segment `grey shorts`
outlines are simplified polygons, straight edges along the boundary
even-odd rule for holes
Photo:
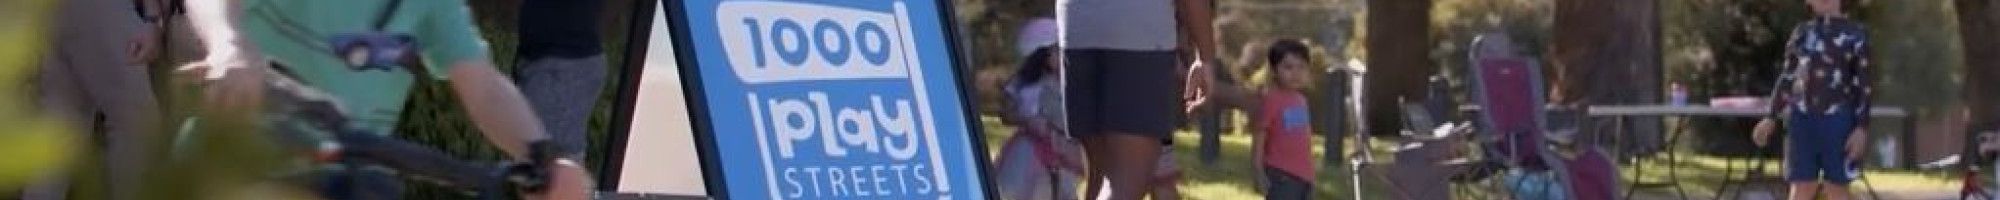
[[[599,99],[607,74],[608,68],[604,56],[597,55],[581,58],[567,58],[547,56],[541,58],[524,60],[516,71],[516,81],[530,105],[544,125],[549,137],[565,151],[583,154],[589,149],[590,143],[588,131],[589,121]],[[574,155],[581,157],[587,155]]]
[[[1159,138],[1166,138],[1178,123],[1181,113],[1182,79],[1177,54],[1173,51],[1144,51],[1081,49],[1064,50],[1064,92],[1069,126],[1072,134],[1080,136],[1098,135],[1107,132],[1117,132]]]

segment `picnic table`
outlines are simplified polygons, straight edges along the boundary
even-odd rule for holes
[[[1612,117],[1617,130],[1624,131],[1631,117],[1672,117],[1689,118],[1700,117],[1723,118],[1757,118],[1768,116],[1768,107],[1723,107],[1701,106],[1651,105],[1597,105],[1586,108],[1586,114],[1590,117]],[[1870,117],[1896,117],[1905,119],[1900,142],[1908,143],[1913,133],[1913,119],[1908,111],[1898,107],[1877,106],[1871,112]],[[1662,184],[1671,185],[1684,199],[1687,195],[1679,182],[1675,161],[1678,157],[1676,151],[1664,150],[1663,153],[1667,160],[1668,180]],[[1621,151],[1617,155],[1629,155],[1626,146],[1630,143],[1627,138],[1617,137],[1613,142],[1615,151]],[[1668,147],[1678,143],[1680,133],[1658,135],[1666,138],[1665,142]],[[1904,155],[1899,157],[1909,159],[1912,145],[1906,144],[1899,144]],[[1634,174],[1643,172],[1643,165],[1633,165]],[[1627,188],[1638,187],[1639,183],[1636,179],[1629,182]],[[1725,183],[1719,190],[1726,190],[1729,184]],[[1610,136],[1625,136],[1627,133],[1617,133]],[[1628,190],[1626,195],[1628,199],[1632,190]],[[1903,160],[1898,162],[1907,163],[1911,161]]]

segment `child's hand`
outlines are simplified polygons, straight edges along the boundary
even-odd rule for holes
[[[1771,135],[1775,128],[1776,124],[1772,119],[1763,119],[1757,123],[1753,131],[1753,142],[1756,146],[1761,147],[1767,145],[1769,136]]]
[[[1853,130],[1845,144],[1847,156],[1848,160],[1854,160],[1859,158],[1863,153],[1867,138],[1866,127],[1858,127]]]
[[[1183,88],[1185,94],[1183,98],[1185,105],[1184,113],[1191,115],[1198,113],[1199,109],[1209,103],[1209,92],[1208,88],[1213,84],[1211,78],[1212,76],[1209,68],[1205,62],[1197,61],[1189,65]]]

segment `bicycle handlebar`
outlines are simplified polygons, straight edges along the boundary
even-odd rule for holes
[[[466,162],[428,146],[373,133],[356,130],[348,125],[349,121],[344,110],[335,98],[314,88],[300,83],[281,72],[273,70],[268,81],[267,93],[269,113],[283,115],[290,120],[308,123],[312,127],[328,131],[331,135],[313,136],[309,133],[277,133],[298,141],[316,141],[308,138],[318,138],[319,154],[331,154],[329,161],[344,164],[366,166],[378,166],[390,169],[405,177],[427,181],[437,185],[476,192],[483,197],[491,197],[507,192],[507,184],[523,191],[536,191],[546,186],[545,164],[538,162],[525,162],[502,165],[479,165]],[[309,143],[295,143],[293,145],[305,145]]]

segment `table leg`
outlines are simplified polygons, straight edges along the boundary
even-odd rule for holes
[[[1613,141],[1618,144],[1615,151],[1619,151],[1615,154],[1622,161],[1627,161],[1633,167],[1633,173],[1627,184],[1626,190],[1623,199],[1630,199],[1638,188],[1640,181],[1639,179],[1643,172],[1643,167],[1629,149],[1629,136],[1623,131],[1625,126],[1625,116],[1618,116],[1614,118],[1614,130],[1610,131],[1617,139]]]
[[[1715,191],[1716,196],[1711,199],[1716,200],[1724,199],[1725,196],[1733,196],[1728,192],[1729,187],[1734,184],[1732,178],[1734,175],[1733,169],[1736,159],[1730,158],[1725,158],[1723,177],[1722,182]],[[1748,177],[1746,174],[1745,178],[1747,181]]]
[[[1364,168],[1366,164],[1365,162],[1355,161],[1351,161],[1352,173],[1350,178],[1354,199],[1363,199],[1364,191],[1362,187],[1362,179]],[[1366,151],[1366,148],[1363,148],[1363,151]]]
[[[1685,200],[1688,196],[1683,186],[1679,184],[1679,177],[1677,173],[1678,169],[1678,152],[1671,149],[1673,147],[1678,144],[1681,134],[1676,133],[1668,136],[1666,143],[1656,149],[1660,151],[1665,151],[1667,158],[1667,165],[1669,174],[1668,179],[1668,184],[1672,185],[1676,191],[1680,196],[1681,199]]]
[[[1915,146],[1913,141],[1916,141],[1915,134],[1915,130],[1917,119],[1913,116],[1904,116],[1903,132],[1899,138],[1897,138],[1897,145],[1900,149],[1898,153],[1902,154],[1899,159],[1897,165],[1906,169],[1913,169],[1916,164],[1916,160],[1914,157]]]
[[[1731,175],[1734,176],[1733,168],[1738,159],[1726,158],[1723,168],[1723,177],[1722,182],[1715,191],[1716,196],[1711,199],[1718,200],[1725,199],[1726,196],[1736,196],[1734,195],[1730,195],[1729,190],[1730,186],[1734,185]],[[1691,126],[1691,122],[1686,118],[1682,118],[1680,122],[1678,122],[1680,129],[1675,131],[1684,134],[1687,128]],[[1750,176],[1746,174],[1744,180],[1748,180]]]

